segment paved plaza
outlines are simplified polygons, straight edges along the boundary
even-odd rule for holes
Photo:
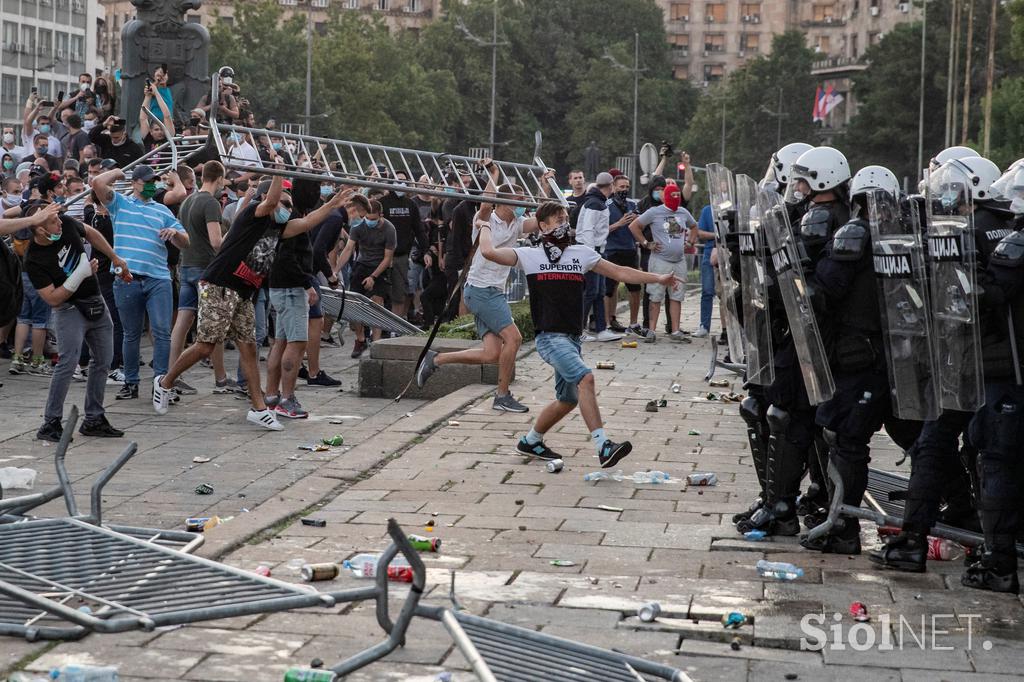
[[[1024,610],[1020,598],[969,591],[959,585],[961,562],[930,562],[926,575],[875,571],[865,556],[817,555],[800,549],[794,537],[749,543],[734,531],[729,516],[747,505],[757,486],[736,404],[707,399],[708,392],[743,392],[740,384],[710,389],[702,380],[707,368],[708,341],[679,346],[662,339],[656,345],[587,344],[586,361],[615,361],[615,370],[595,371],[605,425],[611,438],[632,440],[634,453],[621,464],[625,472],[658,468],[674,478],[664,486],[582,479],[597,466],[586,428],[576,413],[547,438],[548,445],[565,455],[565,469],[556,475],[514,453],[514,444],[552,393],[551,370],[526,346],[513,389],[532,414],[517,415],[493,412],[487,386],[470,386],[431,403],[358,398],[350,347],[324,351],[324,367],[344,379],[343,390],[302,388],[299,397],[313,416],[278,433],[262,432],[244,422],[246,402],[212,393],[209,371],[194,369],[187,378],[200,389],[164,417],[154,416],[148,401],[109,402],[111,422],[129,432],[124,442],[77,437],[67,459],[83,506],[91,479],[131,438],[141,451],[110,484],[104,497],[107,518],[118,523],[182,529],[185,517],[217,515],[228,520],[209,531],[199,554],[250,570],[266,564],[277,579],[299,581],[289,562],[338,562],[357,553],[385,548],[385,520],[393,516],[407,532],[442,538],[441,553],[424,555],[428,568],[427,603],[447,604],[452,571],[458,600],[473,613],[672,664],[698,680],[1020,680]],[[145,633],[97,636],[58,646],[0,639],[0,673],[16,666],[41,673],[70,660],[119,666],[122,680],[281,680],[286,668],[320,658],[329,665],[383,638],[368,604],[234,619]],[[12,377],[3,372],[0,466],[29,466],[40,470],[37,490],[53,485],[52,446],[33,440],[46,390],[42,377]],[[444,670],[456,680],[475,680],[440,624],[415,620],[406,647],[348,679],[432,681]],[[802,566],[804,577],[791,583],[762,580],[753,566],[761,557]],[[813,627],[844,633],[821,651],[800,650],[806,614],[825,614]],[[900,454],[883,434],[874,442],[873,465],[893,471]],[[345,436],[345,445],[323,453],[300,450],[298,445],[336,434]],[[662,618],[652,625],[638,622],[635,609],[649,600],[661,603]],[[853,632],[849,608],[852,601],[864,602],[873,619]],[[685,487],[685,476],[693,472],[716,472],[717,487]],[[724,630],[720,618],[738,610],[754,621],[736,630]],[[364,584],[344,573],[330,588]],[[324,528],[301,525],[303,515],[326,520]],[[867,549],[878,542],[873,526],[864,524]],[[648,400],[668,401],[656,414],[644,411]],[[214,486],[210,497],[194,494],[200,482]],[[76,384],[69,399],[81,400],[82,386]],[[683,327],[696,328],[695,315]]]

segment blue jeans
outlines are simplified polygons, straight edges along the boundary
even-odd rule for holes
[[[123,328],[123,359],[126,384],[139,384],[140,347],[144,318],[148,315],[154,343],[153,356],[153,368],[155,377],[166,374],[168,367],[173,299],[171,280],[136,275],[132,282],[115,279],[113,287],[116,304]]]
[[[595,272],[591,271],[585,274],[585,286],[583,310],[585,327],[589,328],[589,312],[593,309],[595,325],[595,332],[599,333],[605,330],[607,326],[604,305],[605,277]]]
[[[110,369],[116,369],[121,367],[123,363],[123,329],[117,308],[115,298],[113,291],[113,284],[104,284],[100,283],[100,289],[101,293],[106,303],[111,319],[113,326],[113,353],[110,365]]]
[[[555,370],[555,396],[558,401],[575,405],[578,401],[578,384],[591,370],[582,360],[580,338],[561,333],[542,332],[536,336],[536,349],[541,358]]]
[[[715,295],[715,276],[714,269],[711,264],[711,253],[714,248],[714,242],[707,242],[704,246],[700,267],[701,281],[700,326],[710,331],[711,320]]]

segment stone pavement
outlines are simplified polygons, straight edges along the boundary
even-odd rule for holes
[[[493,412],[484,388],[463,390],[428,405],[356,399],[350,391],[326,400],[321,412],[364,416],[352,425],[288,424],[288,432],[255,438],[253,456],[278,486],[289,486],[302,503],[289,505],[271,494],[265,503],[230,498],[255,474],[224,465],[240,480],[210,511],[235,514],[234,520],[209,532],[202,553],[249,570],[266,563],[279,579],[298,581],[288,561],[334,561],[386,547],[384,524],[392,516],[410,533],[431,534],[444,540],[439,555],[427,555],[429,604],[446,604],[451,571],[455,571],[457,597],[471,612],[669,663],[698,680],[937,680],[1018,680],[1024,606],[1019,598],[969,591],[959,586],[960,562],[931,562],[925,575],[874,571],[865,557],[815,555],[800,549],[793,538],[751,544],[735,533],[728,517],[748,504],[757,487],[736,405],[707,400],[704,382],[708,342],[682,345],[661,341],[629,350],[614,344],[587,344],[586,361],[614,360],[616,370],[595,372],[606,429],[613,438],[632,440],[635,452],[621,464],[626,473],[651,468],[671,473],[672,483],[654,486],[611,481],[585,482],[582,475],[597,468],[585,426],[575,412],[547,440],[566,460],[565,470],[555,475],[513,453],[514,443],[552,394],[551,372],[534,353],[520,360],[514,391],[532,410],[527,416]],[[329,665],[382,638],[369,605],[232,619],[164,631],[92,637],[50,649],[0,639],[4,664],[35,653],[27,669],[44,671],[69,659],[119,664],[123,679],[280,680],[285,669],[320,657]],[[175,497],[124,499],[118,509],[133,519],[155,504],[146,517],[178,524],[198,500],[189,493],[197,481],[209,479],[210,463],[187,469],[193,454],[209,454],[210,437],[226,428],[244,463],[252,431],[238,429],[238,419],[200,395],[161,420],[133,407],[140,424],[164,444],[174,432],[186,449],[150,444],[176,463],[158,460],[134,474],[166,478],[152,487]],[[407,646],[349,680],[430,680],[446,669],[458,680],[474,679],[440,624],[416,619],[410,629]],[[293,442],[326,431],[342,431],[352,450],[299,456],[306,468],[288,460]],[[822,651],[801,650],[802,617],[822,613],[813,628],[840,628],[844,638]],[[803,566],[806,576],[790,584],[759,579],[753,563],[764,557]],[[875,465],[892,470],[899,454],[886,436],[877,437],[873,454]],[[688,488],[681,482],[689,472],[716,471],[720,484],[711,488]],[[635,619],[638,604],[660,601],[664,618],[650,626]],[[754,618],[737,632],[721,628],[720,616],[735,609]],[[855,628],[847,610],[854,600],[866,604],[873,621]],[[323,529],[301,525],[294,515],[305,512],[328,522]],[[646,401],[664,397],[669,403],[656,414],[644,412]],[[342,574],[330,588],[360,585],[361,580]],[[871,527],[863,533],[868,549],[877,541]],[[239,514],[239,503],[253,504],[249,514]],[[18,436],[30,452],[42,448]],[[878,646],[887,633],[892,647]]]

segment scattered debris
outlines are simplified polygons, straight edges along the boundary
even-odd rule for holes
[[[336,435],[329,438],[325,438],[321,441],[323,445],[332,446],[340,446],[344,444],[344,437],[340,435]]]
[[[601,361],[596,363],[596,368],[600,370],[615,370],[615,363],[611,361]]]
[[[752,530],[744,533],[744,537],[748,540],[755,541],[759,541],[764,540],[767,536],[765,531],[761,530]]]
[[[564,463],[562,459],[554,459],[556,460],[551,460],[546,463],[545,467],[548,473],[558,473],[562,471],[564,467]]]
[[[325,443],[308,443],[306,444],[300,444],[298,447],[299,450],[311,451],[314,452],[329,451],[329,445]]]
[[[209,495],[214,493],[214,487],[207,483],[203,483],[198,486],[194,489],[195,494],[200,495]]]
[[[254,571],[255,574],[265,577],[271,577],[271,570],[269,566],[262,564],[261,563]]]
[[[721,620],[723,628],[730,629],[737,629],[747,623],[747,619],[745,615],[740,612],[733,611],[723,615]]]
[[[453,682],[454,679],[452,673],[448,671],[443,671],[438,673],[433,682]]]
[[[407,538],[413,548],[419,551],[438,552],[443,541],[439,538],[428,538],[423,536],[413,535],[408,535]]]
[[[713,379],[708,382],[709,386],[716,387],[730,387],[730,382],[726,379]]]
[[[763,559],[756,562],[756,569],[761,577],[772,578],[784,581],[791,581],[803,577],[804,573],[802,569],[790,563],[782,562],[770,562]]]
[[[794,680],[798,679],[798,674],[796,673],[786,673],[783,677],[787,680]]]
[[[693,473],[686,476],[687,484],[693,486],[713,486],[717,485],[718,479],[715,473],[707,472],[709,473]]]
[[[870,622],[870,617],[868,614],[866,605],[860,602],[854,601],[849,608],[849,612],[855,621],[860,622]]]
[[[207,457],[197,456],[192,459],[193,463],[201,464],[210,462],[211,458]]]
[[[653,622],[657,619],[661,612],[660,604],[656,602],[650,602],[640,606],[637,610],[637,617],[643,622]]]
[[[737,636],[732,639],[730,646],[733,651],[739,651],[741,648],[741,639]]]
[[[517,499],[513,502],[517,505],[521,505],[525,504],[524,500],[522,499]]]
[[[632,348],[634,349],[638,347],[638,341],[622,341],[621,346],[623,348]]]
[[[301,519],[301,524],[307,526],[316,527],[321,528],[326,526],[326,520],[322,519],[306,517]]]
[[[659,408],[668,406],[667,400],[663,398],[658,400],[657,401],[656,403]]]
[[[460,422],[456,420],[448,420],[447,422],[447,426],[450,426],[455,427],[460,426]]]
[[[705,394],[704,398],[709,401],[718,401],[719,397],[717,393],[711,392],[707,392],[709,393]]]
[[[676,394],[680,393],[681,389],[681,385],[677,383],[673,383],[671,386],[671,391]]]
[[[558,567],[568,567],[575,566],[576,562],[569,560],[556,559],[549,561],[550,565]]]
[[[0,486],[3,490],[16,489],[24,489],[29,490],[33,488],[38,472],[30,468],[4,467],[0,469]]]
[[[744,399],[743,395],[734,392],[730,392],[720,397],[723,402],[728,402],[735,403],[740,402]]]
[[[220,524],[222,520],[216,515],[211,517],[194,517],[185,519],[185,527],[187,532],[197,532],[201,533]]]
[[[339,575],[339,568],[337,564],[331,563],[318,563],[316,564],[306,564],[301,567],[300,571],[300,575],[305,582],[315,582],[332,580]]]
[[[645,410],[646,412],[657,413],[659,410],[658,401],[652,400],[646,403]]]
[[[688,431],[688,435],[694,436],[698,436],[702,434],[701,433],[698,429],[691,429]]]
[[[523,525],[518,526],[518,528],[519,531],[525,531],[527,530],[527,526]]]
[[[606,511],[615,512],[623,512],[625,509],[621,508],[608,505],[602,505],[598,505],[597,509]]]

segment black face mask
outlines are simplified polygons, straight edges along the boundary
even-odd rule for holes
[[[628,200],[629,196],[629,190],[621,190],[614,193],[613,195],[618,202],[624,204]]]
[[[567,248],[571,245],[574,235],[569,223],[565,222],[560,225],[550,232],[541,234],[541,244],[550,263],[558,262]]]

